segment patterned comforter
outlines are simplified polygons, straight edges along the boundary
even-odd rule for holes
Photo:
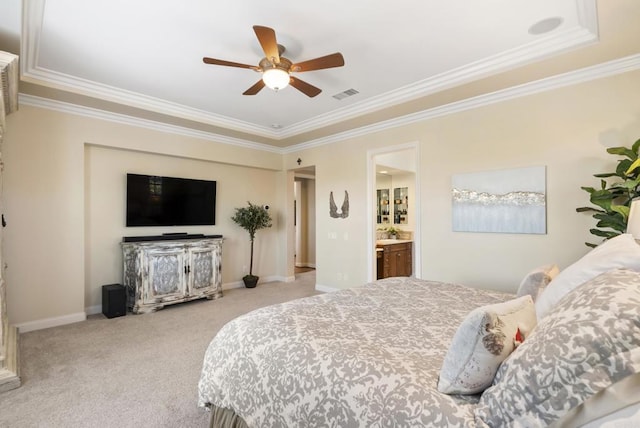
[[[479,306],[508,300],[512,295],[451,284],[407,278],[388,278],[360,287],[301,299],[260,309],[235,319],[223,327],[212,341],[205,355],[199,386],[199,406],[212,405],[233,410],[251,427],[301,427],[474,426],[473,410],[479,396],[452,396],[439,393],[436,389],[437,378],[448,346],[460,323],[471,310]]]

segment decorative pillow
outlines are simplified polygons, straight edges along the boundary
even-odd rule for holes
[[[527,295],[507,302],[480,307],[471,311],[459,327],[453,338],[452,343],[446,355],[441,370],[437,388],[440,392],[451,394],[475,394],[481,392],[491,384],[498,368],[502,362],[529,333],[536,326],[536,319],[535,308],[531,296]]]
[[[547,265],[541,266],[529,272],[521,282],[517,291],[517,298],[526,295],[530,295],[535,303],[542,291],[543,291],[553,278],[557,276],[559,272],[559,267],[555,264],[551,264]]]
[[[596,428],[632,427],[640,424],[640,373],[636,373],[628,376],[606,388],[601,390],[579,405],[573,408],[558,420],[553,423],[555,427],[569,427]]]
[[[604,242],[592,250],[579,260],[559,273],[547,286],[536,302],[536,309],[538,320],[542,319],[564,295],[580,285],[602,273],[618,268],[625,268],[640,272],[640,247],[631,234],[623,234]]]
[[[540,321],[531,334],[499,368],[492,386],[484,392],[475,410],[476,421],[481,421],[490,426],[546,426],[599,391],[627,376],[640,371],[640,274],[626,269],[617,269],[600,275],[566,295],[558,304],[554,311]]]

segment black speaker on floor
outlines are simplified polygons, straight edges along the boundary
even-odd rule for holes
[[[102,285],[102,313],[108,318],[112,318],[126,315],[126,297],[125,286],[118,284]]]

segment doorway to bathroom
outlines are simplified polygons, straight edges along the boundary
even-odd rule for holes
[[[421,273],[420,255],[421,251],[420,228],[420,210],[419,171],[418,167],[419,151],[418,142],[394,146],[368,151],[368,221],[369,229],[367,248],[370,253],[368,269],[368,281],[388,276],[409,276],[420,277]],[[393,260],[389,260],[389,254],[393,254]]]

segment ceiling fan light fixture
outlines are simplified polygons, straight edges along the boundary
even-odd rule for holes
[[[241,94],[249,96],[257,95],[265,86],[273,90],[278,91],[290,85],[310,98],[314,97],[320,94],[322,90],[290,74],[294,72],[304,72],[344,66],[344,57],[338,52],[293,64],[288,58],[282,56],[286,49],[276,41],[275,32],[272,28],[254,25],[253,29],[265,55],[260,61],[258,67],[246,64],[212,58],[203,57],[203,62],[207,64],[250,69],[262,73],[261,79]]]
[[[281,90],[289,85],[290,80],[290,76],[288,72],[280,68],[275,67],[265,70],[263,73],[262,79],[266,86],[275,91]]]

